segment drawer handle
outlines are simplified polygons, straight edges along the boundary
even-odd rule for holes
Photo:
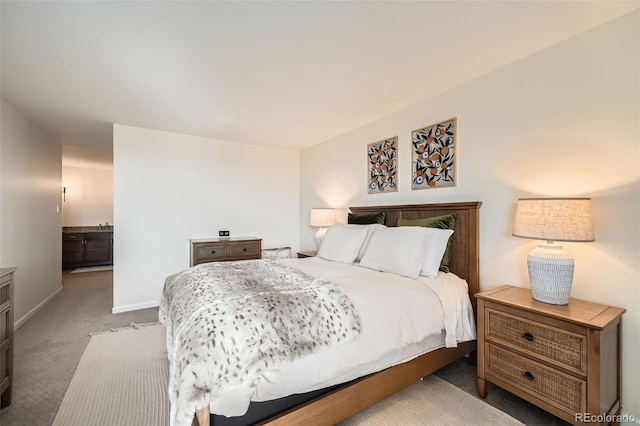
[[[528,332],[526,332],[522,334],[522,337],[530,342],[534,340],[534,335]]]
[[[211,254],[216,254],[216,252],[217,251],[213,250],[212,249]]]
[[[248,250],[245,248],[243,248],[243,252],[246,252]]]
[[[522,376],[531,381],[534,381],[535,378],[533,374],[527,371],[522,374]]]

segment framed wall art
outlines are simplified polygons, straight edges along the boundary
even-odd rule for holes
[[[398,136],[386,139],[367,145],[368,167],[369,176],[368,183],[368,193],[371,194],[397,191],[397,148]]]
[[[419,129],[412,131],[412,189],[423,189],[456,186],[456,147],[457,143],[456,126],[456,118],[454,118]]]

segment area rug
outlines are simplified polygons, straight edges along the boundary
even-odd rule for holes
[[[353,426],[357,425],[376,426],[401,425],[406,426],[431,425],[524,425],[518,420],[434,375],[431,375],[386,399],[340,423],[341,426]]]
[[[82,356],[53,423],[60,426],[90,425],[95,426],[168,425],[169,414],[168,387],[168,363],[166,351],[165,330],[163,325],[151,325],[132,328],[121,329],[105,333],[93,334]]]
[[[71,273],[81,273],[90,272],[105,271],[109,271],[113,270],[113,266],[111,265],[104,265],[106,266],[101,266],[85,267],[77,268],[71,271]]]
[[[85,425],[100,426],[167,425],[170,407],[167,394],[168,366],[165,344],[165,330],[163,325],[145,325],[94,334],[82,356],[54,422],[54,426]],[[431,375],[387,399],[344,421],[342,425],[485,425],[522,425],[517,420],[435,376]]]

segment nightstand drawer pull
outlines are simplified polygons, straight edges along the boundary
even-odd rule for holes
[[[535,378],[533,374],[528,371],[526,371],[521,375],[527,379],[531,381],[533,381]]]
[[[245,248],[244,247],[242,251],[245,252],[248,250]]]
[[[528,332],[526,332],[522,334],[522,337],[527,340],[531,342],[534,340],[534,335]]]
[[[216,250],[212,250],[211,253],[212,254],[216,254]]]

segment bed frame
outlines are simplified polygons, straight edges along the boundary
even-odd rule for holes
[[[267,425],[332,425],[384,399],[469,353],[471,362],[475,363],[476,340],[460,344],[455,348],[441,348],[425,354],[407,362],[397,365],[337,387],[307,402],[272,417],[261,423]],[[453,213],[457,215],[455,231],[452,238],[450,270],[468,282],[470,299],[476,313],[476,302],[473,295],[479,292],[479,210],[482,202],[458,202],[452,203],[355,207],[349,209],[355,214],[368,214],[386,211],[385,226],[396,226],[398,218],[412,219],[433,217]],[[200,426],[210,426],[210,416],[208,406],[197,411],[195,419]]]

